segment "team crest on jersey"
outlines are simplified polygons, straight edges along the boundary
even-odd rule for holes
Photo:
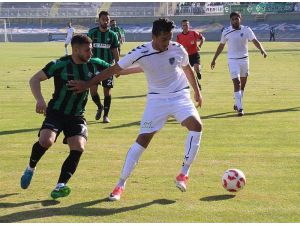
[[[243,37],[244,33],[241,33],[240,36]]]
[[[171,58],[169,58],[169,62],[172,66],[174,64],[175,60],[175,58],[173,57]]]
[[[89,72],[88,71],[88,76],[90,79],[93,75],[93,73]]]

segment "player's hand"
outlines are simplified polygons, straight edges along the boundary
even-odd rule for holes
[[[37,100],[36,105],[36,113],[43,114],[45,115],[46,114],[46,110],[47,106],[44,100],[45,99],[39,99],[41,100]]]
[[[81,93],[86,90],[88,89],[87,82],[78,80],[70,80],[69,82],[68,80],[67,87],[68,85],[68,90],[73,91],[77,93]]]
[[[267,53],[263,50],[262,49],[261,53],[265,59],[267,57]]]
[[[216,64],[214,59],[211,63],[211,69],[213,70],[214,69]]]
[[[200,91],[194,93],[194,98],[196,102],[196,108],[200,107],[201,109],[202,103],[202,96],[200,92]]]

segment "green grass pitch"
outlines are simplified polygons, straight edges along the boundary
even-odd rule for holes
[[[145,76],[141,74],[121,77],[115,80],[110,117],[112,123],[104,124],[94,120],[96,108],[92,101],[88,101],[86,114],[89,130],[89,137],[87,145],[76,173],[68,183],[73,192],[66,198],[55,201],[50,200],[50,193],[57,181],[62,164],[68,153],[68,147],[62,144],[62,135],[58,138],[57,142],[44,156],[39,163],[30,187],[27,191],[20,188],[20,178],[28,162],[32,145],[37,139],[37,134],[44,117],[35,113],[35,102],[28,84],[30,77],[52,59],[58,58],[64,54],[63,43],[0,43],[0,120],[0,222],[300,222],[300,53],[300,43],[262,43],[269,55],[265,60],[250,42],[250,75],[244,97],[245,116],[239,119],[233,111],[233,87],[228,71],[225,51],[218,58],[215,70],[210,70],[210,63],[218,44],[217,42],[206,42],[202,48],[201,60],[203,67],[202,94],[204,99],[203,107],[199,110],[204,126],[200,153],[191,168],[190,179],[187,192],[182,194],[175,186],[174,179],[180,170],[184,153],[184,143],[188,131],[171,118],[165,126],[155,137],[141,159],[127,183],[126,189],[120,202],[107,202],[106,199],[118,180],[127,151],[138,134],[139,124],[144,108],[147,90]],[[222,188],[220,180],[223,173],[227,168],[239,168],[245,173],[247,180],[246,188],[233,195]],[[53,80],[42,82],[42,92],[48,102],[53,90]],[[140,43],[125,43],[121,53],[126,53]],[[101,97],[103,100],[103,90],[99,87]]]

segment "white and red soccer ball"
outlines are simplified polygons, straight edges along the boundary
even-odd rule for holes
[[[225,171],[223,176],[222,177],[222,184],[225,189],[230,192],[236,192],[240,190],[245,186],[246,182],[246,178],[244,174],[241,170],[237,169],[229,169]]]

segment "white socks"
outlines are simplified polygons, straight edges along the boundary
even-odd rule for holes
[[[242,104],[242,94],[241,90],[237,92],[234,92],[235,100],[235,105],[236,105],[238,109],[243,109]]]
[[[125,187],[125,184],[128,177],[130,176],[138,161],[143,152],[144,152],[145,148],[140,145],[136,142],[131,146],[131,147],[128,152],[126,158],[121,175],[120,179],[117,185],[117,186],[121,187]]]
[[[68,48],[66,46],[65,49],[66,55],[68,55]]]
[[[181,173],[187,176],[188,176],[190,167],[196,156],[199,150],[201,140],[202,132],[189,131],[189,133],[186,140],[185,149],[185,155],[182,168]]]

